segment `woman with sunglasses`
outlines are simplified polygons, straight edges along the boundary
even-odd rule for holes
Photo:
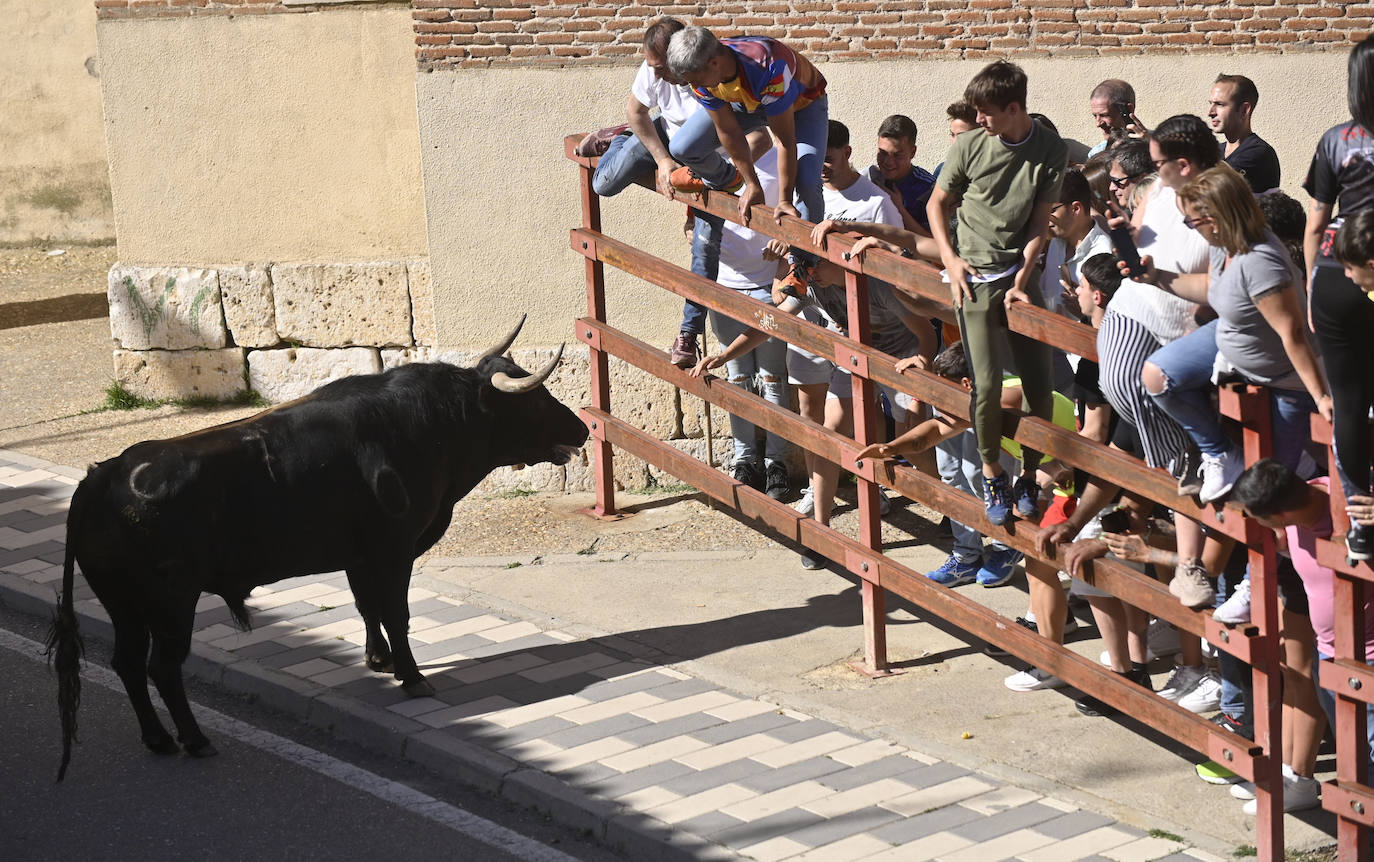
[[[1333,406],[1317,358],[1307,336],[1299,290],[1299,276],[1282,241],[1272,233],[1245,179],[1225,164],[1208,169],[1178,191],[1178,203],[1186,225],[1197,232],[1212,247],[1209,271],[1187,276],[1148,269],[1145,279],[1180,297],[1210,304],[1219,318],[1154,352],[1144,367],[1143,383],[1158,405],[1185,429],[1202,453],[1202,502],[1210,502],[1226,495],[1245,468],[1242,451],[1223,432],[1220,416],[1212,403],[1213,383],[1236,379],[1270,388],[1275,460],[1294,470],[1308,438],[1308,415],[1315,409],[1329,420]]]

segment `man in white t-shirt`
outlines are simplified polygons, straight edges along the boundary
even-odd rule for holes
[[[686,26],[670,16],[657,19],[646,29],[642,45],[643,60],[634,79],[626,108],[628,131],[613,138],[593,174],[593,190],[602,197],[614,196],[648,173],[654,173],[657,190],[671,199],[674,194],[668,179],[678,164],[669,152],[669,142],[687,128],[690,140],[702,141],[701,146],[713,150],[719,147],[709,115],[692,95],[689,87],[669,71],[666,51],[672,35]],[[692,244],[692,273],[714,280],[716,276],[722,219],[696,212]],[[682,368],[692,367],[699,359],[698,337],[705,331],[706,310],[690,300],[685,302],[680,333],[669,350],[670,361]],[[747,133],[763,126],[763,120],[741,117],[742,128]]]
[[[852,155],[848,128],[838,121],[830,120],[826,155],[822,170],[825,219],[813,231],[813,241],[820,245],[828,232],[843,229],[846,221],[902,226],[903,220],[889,193],[856,171],[849,162]],[[852,434],[854,412],[851,376],[828,360],[790,344],[788,354],[789,382],[799,387],[799,401],[805,414],[808,403],[814,405],[819,393],[824,393],[823,425],[842,434]],[[918,354],[922,347],[934,353],[934,335],[928,318],[903,305],[891,285],[869,279],[871,344],[900,360]],[[816,266],[809,298],[842,330],[848,330],[847,307],[843,269],[823,259]],[[811,498],[802,502],[822,524],[828,524],[839,467],[819,457],[812,460]],[[888,399],[899,435],[915,425],[917,404],[909,395],[879,386]]]

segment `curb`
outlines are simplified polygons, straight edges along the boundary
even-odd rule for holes
[[[274,709],[368,749],[420,765],[444,777],[493,794],[546,815],[562,825],[581,831],[629,858],[693,861],[745,859],[725,846],[676,830],[666,823],[622,805],[588,795],[548,773],[530,767],[478,745],[443,734],[441,730],[341,695],[323,686],[279,672],[194,640],[183,670],[192,677],[253,698]],[[0,578],[0,602],[30,616],[47,617],[54,605],[57,590],[10,578]],[[106,616],[78,606],[77,616],[84,633],[111,641],[114,631]]]

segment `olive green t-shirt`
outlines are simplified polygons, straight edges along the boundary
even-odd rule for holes
[[[944,191],[962,199],[957,212],[957,246],[960,256],[981,273],[994,274],[1007,270],[1020,259],[1030,238],[1027,228],[1034,204],[1058,201],[1067,160],[1067,147],[1059,136],[1038,122],[1033,122],[1031,134],[1022,142],[1014,145],[978,129],[961,134],[953,142],[938,181]]]

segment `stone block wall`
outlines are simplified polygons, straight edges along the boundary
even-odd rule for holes
[[[428,260],[324,264],[296,263],[201,268],[115,266],[109,272],[108,295],[116,380],[132,393],[149,398],[230,398],[249,388],[273,403],[296,398],[333,379],[350,374],[373,373],[433,350],[436,343]]]

